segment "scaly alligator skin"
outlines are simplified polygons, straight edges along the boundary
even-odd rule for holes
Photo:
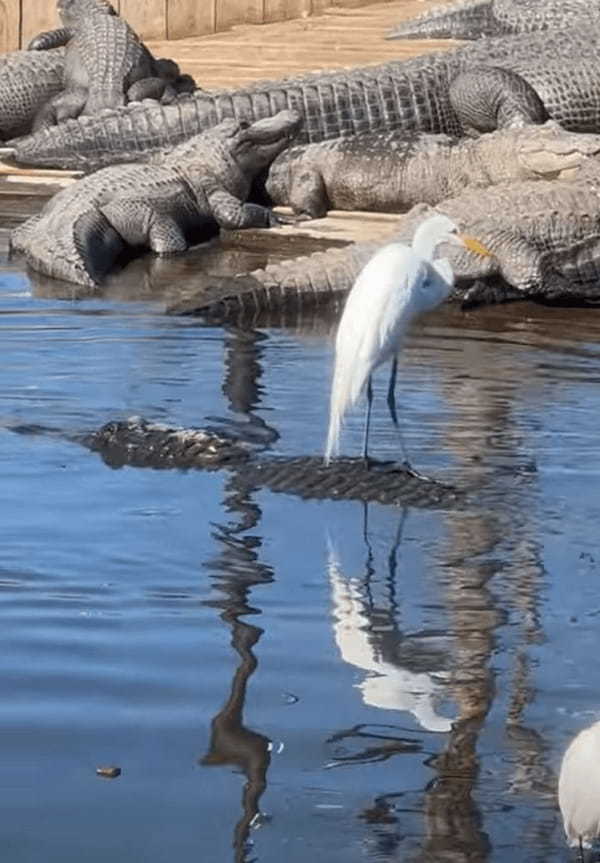
[[[58,0],[58,10],[64,26],[59,30],[41,34],[30,44],[33,49],[44,49],[49,45],[66,44],[63,83],[64,92],[54,98],[36,116],[36,128],[82,115],[92,115],[104,109],[122,106],[128,101],[146,98],[161,99],[167,90],[170,100],[176,96],[175,83],[179,75],[179,67],[171,61],[156,61],[139,38],[123,18],[116,14],[114,8],[103,0]]]
[[[422,39],[433,38],[477,39],[482,36],[494,36],[508,34],[526,33],[584,25],[598,19],[599,10],[596,0],[510,0],[463,0],[450,6],[446,5],[434,8],[413,19],[403,22],[387,35],[389,39],[406,38]]]
[[[93,288],[104,278],[126,246],[148,246],[158,254],[168,254],[185,250],[200,230],[217,226],[232,228],[269,225],[274,220],[269,209],[245,202],[255,175],[264,170],[289,141],[299,126],[300,117],[289,110],[250,125],[229,120],[181,145],[159,164],[140,164],[112,166],[82,179],[57,193],[40,213],[15,230],[11,237],[11,249],[25,253],[29,266],[49,276]]]
[[[398,132],[377,133],[289,148],[278,156],[269,169],[266,187],[270,200],[276,205],[290,206],[299,217],[318,218],[324,216],[328,209],[402,212],[419,203],[435,204],[469,189],[482,188],[504,182],[555,178],[562,174],[572,174],[588,157],[600,155],[600,135],[572,134],[551,121],[545,125],[500,130],[476,139],[457,139],[442,135],[419,134],[408,136]]]
[[[61,49],[45,52],[15,51],[0,55],[0,138],[5,139],[30,132],[34,119],[40,108],[61,91],[64,62],[64,53]]]
[[[440,203],[434,208],[421,203],[399,220],[399,229],[393,240],[410,244],[417,225],[435,212],[445,213],[465,231],[476,237],[495,254],[495,258],[482,258],[451,245],[442,254],[450,259],[457,279],[454,297],[468,304],[515,299],[598,303],[600,299],[600,164],[594,159],[581,166],[574,179],[561,181],[529,181],[497,185],[484,190],[471,191]],[[351,287],[359,272],[378,246],[372,243],[350,245],[273,265],[231,278],[207,278],[197,294],[171,306],[167,311],[173,314],[198,314],[213,320],[228,320],[285,307],[309,309],[343,297]]]
[[[592,132],[600,130],[600,69],[596,61],[600,47],[600,27],[592,27],[508,37],[474,43],[446,53],[438,53],[401,62],[263,83],[245,89],[181,96],[171,105],[129,106],[99,117],[84,117],[12,142],[16,157],[21,163],[89,169],[117,161],[132,161],[177,144],[228,116],[254,120],[287,108],[297,109],[304,118],[301,142],[314,142],[342,136],[394,129],[461,135],[462,127],[450,100],[450,84],[462,70],[481,64],[504,68],[521,75],[539,95],[549,116],[571,131]]]
[[[90,449],[99,452],[106,463],[117,468],[126,465],[141,467],[198,469],[239,468],[240,481],[252,488],[257,486],[310,499],[359,500],[390,505],[435,506],[458,505],[464,498],[455,488],[414,475],[398,463],[372,461],[368,470],[362,458],[335,458],[327,467],[320,456],[289,457],[259,456],[240,441],[228,439],[205,429],[177,429],[147,422],[137,417],[124,421],[110,422],[97,431],[79,438],[79,442]]]

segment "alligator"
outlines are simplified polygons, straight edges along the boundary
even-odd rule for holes
[[[244,121],[227,120],[178,147],[159,164],[133,164],[112,166],[84,178],[58,192],[41,212],[13,231],[10,249],[23,253],[32,268],[52,277],[94,288],[107,274],[126,247],[149,246],[157,255],[184,251],[200,232],[216,225],[228,228],[271,225],[277,221],[271,210],[257,204],[245,203],[255,175],[266,168],[270,162],[287,144],[299,126],[300,118],[295,112],[285,111],[250,125]]]
[[[600,25],[484,40],[449,51],[381,65],[308,75],[300,78],[258,83],[245,89],[179,96],[171,105],[130,105],[97,117],[82,117],[10,142],[17,160],[22,163],[88,170],[118,161],[134,161],[176,144],[229,116],[253,120],[289,107],[299,111],[304,119],[299,142],[313,142],[366,132],[396,129],[463,135],[460,118],[450,101],[450,84],[461,71],[483,64],[515,71],[537,92],[549,116],[571,131],[592,132],[600,130],[600,72],[596,63],[600,45]],[[489,102],[498,117],[497,79],[492,77]],[[514,104],[515,94],[512,87],[506,95],[508,104]],[[477,103],[483,102],[478,90]],[[485,127],[490,118],[483,118]]]
[[[278,156],[269,169],[265,189],[272,204],[290,206],[300,218],[321,218],[330,209],[402,212],[419,203],[435,204],[470,188],[482,188],[504,182],[573,176],[581,164],[590,156],[600,156],[600,135],[584,135],[566,131],[552,121],[544,125],[499,130],[476,139],[460,139],[424,133],[409,135],[393,131],[356,136],[289,148]]]
[[[30,132],[36,115],[42,107],[62,90],[62,80],[64,64],[64,50],[58,49],[44,52],[20,51],[9,52],[0,55],[0,136],[3,140]]]
[[[173,428],[134,417],[130,419],[108,422],[98,430],[78,437],[78,442],[101,455],[106,464],[117,469],[126,465],[152,468],[207,469],[236,468],[240,479],[248,488],[263,487],[271,491],[292,494],[308,499],[357,500],[400,506],[444,506],[460,504],[465,496],[454,487],[416,475],[397,462],[370,460],[368,467],[362,458],[337,458],[326,466],[321,456],[277,456],[257,453],[243,441],[228,438],[210,429],[192,428]]]
[[[122,106],[128,101],[138,101],[144,98],[161,99],[165,94],[169,101],[176,96],[179,67],[172,61],[155,59],[132,29],[106,0],[58,0],[57,8],[64,26],[58,30],[40,34],[30,45],[38,53],[49,46],[66,45],[62,92],[49,101],[38,113],[35,123],[35,129],[82,115],[93,115],[104,109]]]
[[[387,35],[388,39],[408,38],[413,39],[435,38],[476,39],[482,36],[495,36],[507,34],[515,34],[586,25],[594,16],[593,5],[586,0],[460,0],[456,3],[433,8],[415,18],[404,21]]]
[[[494,254],[494,258],[482,258],[449,245],[443,256],[449,258],[456,276],[456,289],[451,299],[460,300],[466,305],[522,299],[555,302],[597,303],[600,299],[600,164],[591,159],[580,167],[575,178],[556,181],[543,180],[501,184],[482,190],[473,190],[435,205],[419,204],[398,219],[398,231],[391,240],[410,243],[417,225],[435,212],[446,214],[463,230],[478,237]],[[231,277],[206,277],[196,293],[170,305],[166,311],[171,314],[195,314],[220,321],[255,315],[282,307],[308,309],[340,301],[351,287],[360,271],[381,244],[373,243],[356,243],[273,264],[261,269]]]

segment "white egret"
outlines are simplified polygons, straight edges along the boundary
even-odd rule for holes
[[[355,404],[366,387],[367,403],[363,456],[368,465],[368,440],[372,399],[372,374],[376,368],[390,359],[392,363],[387,399],[391,419],[398,432],[404,464],[409,464],[397,417],[395,395],[398,356],[403,338],[409,326],[420,314],[433,308],[449,296],[454,284],[454,275],[448,258],[433,259],[437,246],[444,242],[460,245],[480,255],[491,256],[490,252],[473,237],[459,234],[457,226],[444,214],[436,214],[425,220],[415,231],[412,247],[396,242],[384,246],[371,258],[359,274],[348,296],[336,337],[335,367],[331,392],[329,428],[325,454],[326,464],[338,451],[342,418],[347,409]]]
[[[579,847],[579,860],[584,861],[584,844],[588,845],[600,836],[600,721],[579,732],[570,744],[563,757],[560,770],[558,786],[558,798],[566,836],[570,845]]]

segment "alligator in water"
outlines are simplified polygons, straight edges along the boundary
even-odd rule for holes
[[[62,90],[64,59],[64,52],[61,48],[44,52],[24,51],[15,51],[0,55],[0,138],[5,139],[30,132],[35,116],[42,107]]]
[[[419,203],[435,204],[469,189],[484,188],[498,183],[572,176],[588,157],[600,155],[600,135],[572,134],[550,120],[546,125],[500,130],[474,140],[422,133],[407,135],[399,132],[375,133],[289,148],[279,155],[270,167],[266,187],[270,201],[276,205],[290,206],[299,217],[320,218],[330,209],[402,212]]]
[[[600,164],[591,158],[580,167],[574,179],[561,181],[527,181],[494,186],[484,190],[471,191],[442,202],[433,209],[427,204],[419,204],[404,216],[399,216],[399,229],[393,240],[410,243],[416,226],[435,212],[445,213],[463,230],[475,236],[494,253],[495,258],[481,258],[450,245],[443,253],[451,262],[458,281],[454,297],[468,304],[516,299],[529,299],[553,302],[598,302],[600,298]],[[222,320],[269,311],[282,307],[307,309],[339,299],[350,289],[361,269],[380,245],[373,243],[357,243],[267,266],[263,269],[229,278],[207,278],[196,294],[172,305],[168,310],[171,314],[199,314],[211,319]]]
[[[587,0],[460,0],[460,2],[431,9],[417,17],[403,22],[388,34],[388,39],[411,38],[415,39],[434,38],[477,39],[482,36],[525,33],[585,25],[598,19],[597,2]]]
[[[39,52],[49,46],[66,44],[62,92],[49,101],[37,114],[35,125],[39,127],[83,115],[93,115],[104,109],[122,106],[127,102],[146,98],[159,99],[166,95],[169,100],[176,96],[180,73],[177,64],[172,61],[156,60],[124,19],[104,0],[58,0],[58,11],[64,26],[59,30],[41,34],[30,45]],[[185,88],[190,88],[186,77]]]
[[[395,129],[462,135],[461,121],[450,101],[450,85],[461,71],[482,64],[511,70],[522,76],[538,94],[549,116],[571,131],[592,132],[600,130],[600,70],[596,61],[600,48],[600,25],[478,41],[451,51],[383,65],[314,74],[295,79],[259,83],[246,89],[179,96],[172,105],[132,105],[95,117],[82,117],[11,142],[18,162],[86,170],[119,161],[134,161],[180,142],[230,116],[253,120],[289,107],[298,110],[304,119],[300,142],[313,142],[367,132]],[[492,93],[487,101],[478,89],[474,100],[496,106],[495,116],[502,115],[498,108],[497,80],[487,77]],[[512,87],[505,93],[507,104],[515,106],[515,93]],[[464,106],[471,124],[473,118],[468,105]],[[484,127],[490,118],[482,118]]]
[[[333,460],[326,467],[321,456],[284,457],[258,453],[242,441],[231,439],[208,429],[181,429],[147,422],[139,418],[107,423],[97,431],[78,437],[78,442],[99,453],[106,463],[117,468],[125,465],[156,468],[196,468],[212,470],[231,467],[237,469],[240,479],[248,488],[261,487],[310,499],[355,500],[405,506],[457,506],[464,496],[453,487],[415,475],[399,463],[370,460],[368,467],[362,458],[342,458]]]
[[[252,124],[228,120],[182,144],[159,164],[134,164],[113,166],[86,177],[58,192],[42,211],[14,231],[11,238],[11,249],[25,253],[28,264],[34,269],[53,277],[94,288],[106,275],[126,246],[148,246],[158,254],[167,254],[185,250],[198,232],[217,225],[229,229],[253,226],[268,226],[276,221],[270,210],[257,204],[245,203],[255,175],[267,168],[273,158],[287,145],[299,127],[300,119],[294,112],[285,111]]]

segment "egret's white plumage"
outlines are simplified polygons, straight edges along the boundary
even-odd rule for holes
[[[579,732],[565,752],[561,765],[558,786],[559,805],[562,814],[565,833],[569,844],[578,846],[582,849],[583,844],[588,844],[600,837],[600,721]]]
[[[452,267],[447,259],[432,260],[438,245],[443,242],[457,243],[482,254],[491,254],[473,239],[458,235],[456,226],[447,216],[436,214],[423,222],[416,230],[411,247],[401,243],[392,243],[381,248],[368,262],[358,276],[348,296],[336,337],[335,367],[331,394],[329,427],[325,455],[326,463],[338,450],[342,419],[347,409],[354,405],[367,386],[368,410],[371,402],[370,383],[371,375],[377,367],[389,360],[393,360],[388,401],[393,421],[397,424],[393,399],[396,371],[396,360],[404,336],[411,323],[423,312],[433,309],[451,294],[454,283]],[[369,414],[365,436],[365,457],[367,443]]]

